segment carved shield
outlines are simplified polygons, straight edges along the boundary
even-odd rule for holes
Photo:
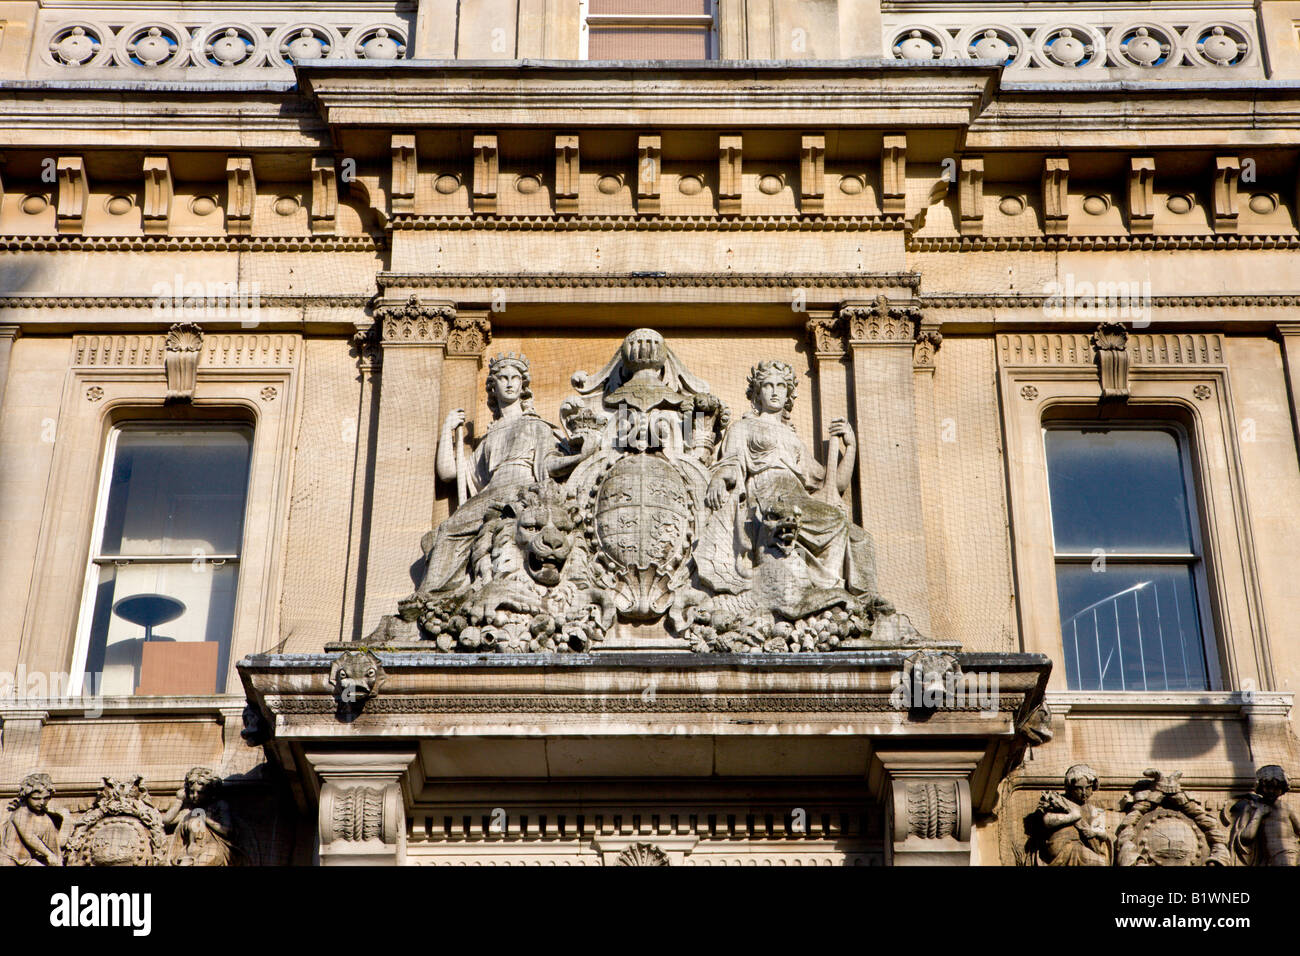
[[[595,512],[595,529],[601,550],[622,567],[644,569],[653,567],[665,571],[678,563],[688,549],[691,523],[691,499],[687,486],[677,471],[665,459],[652,455],[630,455],[619,460],[605,476],[599,487]]]

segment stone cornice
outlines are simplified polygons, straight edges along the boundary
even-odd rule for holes
[[[533,125],[540,112],[551,126],[647,127],[680,124],[682,110],[693,111],[696,123],[746,127],[899,125],[923,112],[928,125],[965,126],[985,106],[1001,67],[973,61],[938,61],[925,65],[880,59],[834,61],[709,61],[614,63],[571,61],[395,61],[382,64],[305,62],[295,66],[300,88],[315,100],[329,126],[410,127],[471,123],[478,126]]]
[[[138,236],[131,237],[52,235],[48,236],[0,236],[0,252],[57,251],[103,251],[110,252],[133,251],[165,252],[170,251],[303,252],[378,252],[387,248],[387,239],[368,236]]]
[[[1218,234],[1217,235],[1181,236],[1124,235],[1116,236],[961,236],[927,237],[908,236],[907,251],[916,253],[993,251],[1000,252],[1056,251],[1214,250],[1273,249],[1283,250],[1300,248],[1300,235],[1266,235]]]
[[[917,289],[921,278],[917,273],[867,273],[863,272],[771,274],[767,273],[528,273],[496,274],[404,273],[382,272],[376,278],[382,288],[428,288],[457,287],[490,289],[497,288],[652,288],[667,287],[722,288],[752,287],[767,288],[828,288],[853,287]]]
[[[1187,309],[1192,308],[1287,308],[1300,306],[1300,295],[1270,294],[1206,295],[1151,296],[1148,304],[1153,308]],[[988,309],[1001,308],[1012,309],[1025,308],[1041,310],[1051,301],[1052,297],[1044,295],[951,293],[953,294],[926,294],[919,296],[922,309]],[[1149,301],[1144,299],[1142,304],[1147,305]]]
[[[577,215],[564,217],[548,216],[494,216],[397,214],[390,219],[394,230],[559,231],[782,231],[894,231],[904,229],[906,224],[902,216],[823,216],[765,215],[726,217],[700,216]]]

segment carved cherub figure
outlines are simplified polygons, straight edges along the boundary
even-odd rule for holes
[[[220,798],[221,778],[210,769],[197,767],[187,773],[183,787],[176,792],[177,800],[163,817],[163,825],[171,831],[167,844],[166,859],[168,864],[182,866],[228,866],[232,861],[233,822],[227,803]]]
[[[1282,797],[1289,789],[1289,782],[1283,768],[1277,765],[1267,765],[1257,771],[1255,792],[1237,803],[1231,810],[1232,821],[1230,845],[1234,855],[1242,866],[1296,866],[1300,861],[1300,816]]]
[[[32,773],[22,780],[17,798],[10,805],[11,813],[0,833],[0,865],[11,866],[35,865],[56,866],[64,865],[59,838],[62,817],[47,808],[55,791],[51,777],[43,773]]]
[[[1074,765],[1067,770],[1064,781],[1064,794],[1046,793],[1041,797],[1039,807],[1033,816],[1037,819],[1036,849],[1039,860],[1045,864],[1059,866],[1110,866],[1113,856],[1114,838],[1106,828],[1104,811],[1091,805],[1091,798],[1097,789],[1098,779],[1094,771],[1086,765]]]

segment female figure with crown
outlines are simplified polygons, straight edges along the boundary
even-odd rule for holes
[[[447,416],[439,440],[436,464],[438,478],[450,482],[461,480],[469,492],[448,519],[437,528],[427,554],[426,572],[419,590],[433,594],[450,594],[465,590],[470,583],[468,561],[474,538],[491,512],[513,498],[521,488],[562,476],[583,458],[597,450],[597,443],[586,443],[581,454],[561,455],[563,435],[534,412],[529,362],[523,354],[502,353],[490,361],[486,385],[488,405],[495,418],[468,460],[457,461],[455,432],[466,420],[465,409],[455,409]]]

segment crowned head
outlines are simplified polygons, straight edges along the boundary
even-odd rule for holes
[[[494,416],[500,415],[502,408],[518,402],[525,411],[532,410],[531,379],[528,360],[522,353],[504,352],[490,360],[486,386],[488,405]]]

